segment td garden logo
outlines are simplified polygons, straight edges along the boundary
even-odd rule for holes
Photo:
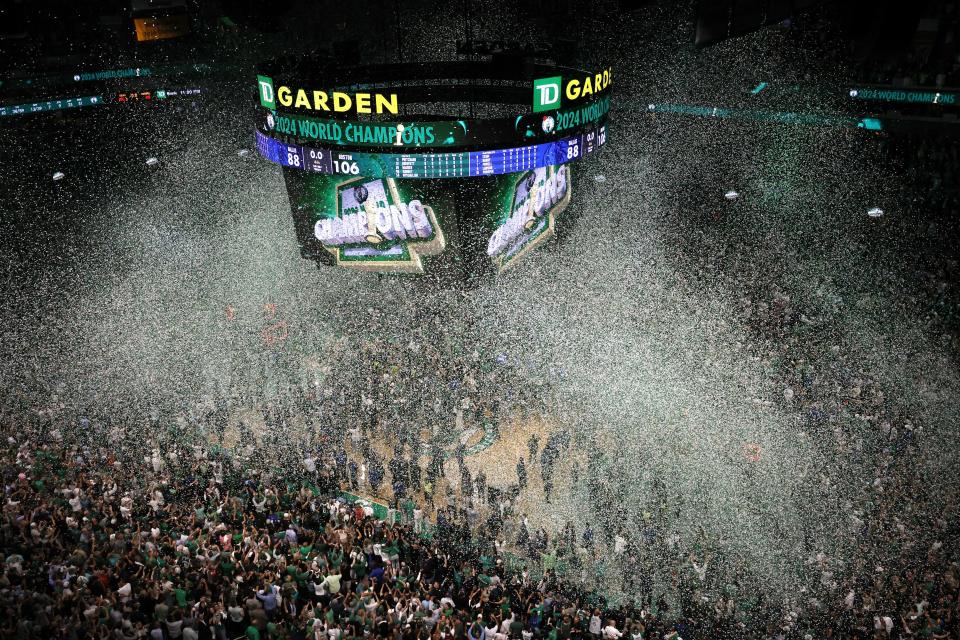
[[[352,112],[359,114],[398,114],[398,103],[397,94],[386,94],[361,92],[353,94],[336,91],[329,93],[325,91],[307,89],[282,85],[275,89],[273,79],[268,76],[258,75],[257,79],[260,104],[268,109],[276,110],[278,106],[289,109],[343,113]]]
[[[612,68],[608,68],[599,73],[566,79],[561,76],[557,76],[535,79],[533,83],[533,112],[538,113],[560,108],[563,102],[570,103],[585,99],[606,90],[612,83]]]
[[[314,235],[324,248],[334,255],[337,265],[371,271],[423,273],[422,257],[440,254],[446,246],[442,230],[431,207],[416,199],[404,201],[394,178],[372,179],[357,177],[336,185],[335,211],[322,213],[314,226]]]

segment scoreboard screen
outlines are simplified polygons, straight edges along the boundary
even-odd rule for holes
[[[589,71],[528,60],[518,64],[490,61],[443,61],[354,66],[331,57],[294,55],[263,62],[256,74],[258,103],[255,138],[258,155],[282,167],[301,256],[321,264],[380,273],[428,273],[437,279],[473,283],[485,275],[501,273],[513,267],[572,223],[573,163],[599,151],[607,142],[612,70]],[[474,105],[498,105],[491,117],[475,117]]]
[[[200,96],[202,92],[201,88],[191,87],[190,88],[122,90],[101,95],[55,98],[20,104],[0,105],[0,117],[26,115],[85,107],[121,104],[140,104],[161,103],[167,100]]]
[[[284,169],[297,239],[303,257],[339,267],[384,273],[417,273],[454,268],[469,272],[460,275],[468,278],[480,273],[500,273],[516,265],[523,257],[553,237],[561,215],[572,201],[572,175],[570,165],[553,165],[523,171],[479,178],[468,177],[457,180],[425,180],[337,175]]]
[[[364,152],[350,152],[282,143],[259,132],[256,133],[258,151],[263,157],[282,166],[324,174],[363,176],[374,178],[398,178],[413,179],[462,178],[501,175],[527,171],[538,168],[565,164],[595,152],[606,143],[606,124],[580,135],[535,145],[493,150],[452,152],[383,154]]]

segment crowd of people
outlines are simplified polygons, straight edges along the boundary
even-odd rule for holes
[[[465,427],[548,412],[553,402],[549,381],[565,373],[471,342],[439,321],[426,320],[403,340],[337,338],[329,341],[319,367],[304,367],[299,349],[268,349],[270,361],[224,395],[181,409],[149,410],[102,392],[88,406],[71,405],[64,390],[46,388],[36,380],[10,385],[3,416],[4,514],[0,528],[2,633],[8,637],[129,638],[357,638],[370,636],[486,640],[661,638],[960,638],[957,499],[929,493],[915,462],[935,456],[922,436],[923,428],[834,338],[846,305],[837,292],[806,298],[784,294],[772,275],[741,273],[741,319],[779,385],[774,401],[799,417],[829,461],[808,498],[838,505],[830,526],[807,542],[806,590],[785,601],[771,598],[746,579],[750,567],[707,536],[681,539],[671,525],[670,477],[653,474],[652,503],[637,510],[622,499],[636,489],[617,470],[618,450],[602,451],[590,442],[593,433],[567,417],[543,441],[532,435],[522,456],[505,458],[500,477],[516,470],[505,491],[466,465]],[[583,477],[589,511],[567,513],[560,528],[533,523],[517,506],[525,492],[534,491],[543,509]],[[387,497],[393,508],[386,522],[345,502],[339,491]],[[574,457],[569,478],[557,471]],[[846,481],[861,477],[876,479],[861,486]],[[612,590],[630,598],[606,598]]]
[[[25,423],[3,443],[5,497],[0,538],[4,551],[0,593],[3,637],[20,638],[194,639],[199,638],[407,638],[603,638],[614,640],[629,633],[634,639],[685,634],[683,626],[661,620],[654,612],[602,612],[596,599],[573,584],[562,584],[550,569],[536,575],[505,563],[504,513],[494,509],[480,528],[467,508],[441,508],[426,538],[422,508],[407,499],[385,519],[373,519],[371,507],[339,498],[337,488],[348,473],[330,452],[291,472],[241,466],[218,450],[198,445],[182,451],[155,452],[145,460],[124,459],[101,426],[89,423],[83,435],[33,432]],[[522,523],[516,536],[530,537]]]
[[[958,570],[943,542],[922,549],[913,543],[905,514],[891,510],[883,496],[903,496],[898,475],[878,470],[883,482],[867,489],[876,513],[851,512],[863,519],[847,531],[898,546],[898,554],[881,548],[865,550],[847,576],[823,553],[810,560],[826,593],[792,609],[721,586],[732,577],[711,550],[679,555],[671,587],[678,597],[657,596],[645,582],[645,566],[635,566],[629,586],[640,596],[630,604],[610,606],[600,592],[584,589],[581,570],[594,570],[607,549],[628,558],[663,534],[653,527],[627,539],[610,534],[613,523],[595,514],[581,530],[570,523],[560,531],[532,530],[525,516],[511,509],[510,497],[474,502],[477,491],[462,491],[435,509],[418,502],[424,487],[409,481],[412,467],[396,461],[414,459],[401,444],[388,466],[394,504],[386,519],[375,519],[370,508],[340,498],[340,488],[377,489],[374,477],[357,478],[357,460],[345,454],[349,433],[320,430],[321,438],[305,443],[307,455],[295,465],[277,465],[277,459],[240,458],[204,440],[197,425],[184,424],[151,442],[146,455],[124,439],[138,438],[117,421],[81,419],[77,429],[61,429],[42,412],[9,416],[2,450],[5,495],[0,540],[3,550],[0,604],[3,637],[134,638],[309,638],[313,640],[371,637],[489,640],[663,638],[957,637]],[[819,383],[801,372],[789,386],[814,422],[827,413],[865,411],[877,391],[869,380],[849,381],[862,388],[831,405],[815,393]],[[543,444],[531,437],[527,461],[543,477],[545,490],[556,459],[568,452],[569,436],[556,435]],[[795,316],[781,298],[782,313],[754,315],[770,331]],[[903,561],[875,571],[865,562],[882,557]],[[375,456],[364,431],[356,451]],[[929,529],[948,536],[946,521],[926,523]],[[885,538],[873,536],[875,528],[891,532]],[[894,451],[885,464],[897,463]]]
[[[801,616],[842,637],[873,631],[876,637],[957,637],[959,571],[955,549],[958,539],[956,503],[949,494],[932,495],[922,465],[938,458],[923,434],[925,426],[905,408],[890,400],[894,393],[865,365],[855,360],[849,345],[841,345],[835,334],[812,329],[838,326],[846,302],[841,295],[824,295],[792,300],[775,285],[757,288],[742,300],[742,314],[759,338],[770,338],[765,356],[781,381],[782,395],[776,401],[799,414],[804,428],[830,463],[816,469],[820,483],[809,498],[838,506],[830,531],[832,550],[812,545],[805,569],[811,584],[810,598],[799,606]],[[847,480],[851,474],[866,481],[854,487]]]
[[[622,499],[635,489],[617,473],[617,451],[599,451],[569,418],[542,439],[531,435],[521,456],[504,460],[516,477],[504,485],[467,469],[464,427],[547,412],[552,401],[548,382],[564,372],[445,336],[442,326],[429,327],[405,343],[374,338],[332,340],[321,368],[304,368],[295,355],[262,375],[286,378],[269,397],[254,395],[255,386],[181,410],[148,410],[101,393],[93,407],[72,405],[60,390],[11,383],[2,418],[3,518],[1,527],[0,634],[15,638],[302,638],[339,640],[373,636],[469,640],[709,638],[960,638],[957,499],[929,493],[914,463],[934,456],[922,435],[924,426],[890,400],[881,382],[847,359],[847,350],[823,341],[810,328],[829,325],[844,307],[839,297],[792,298],[757,274],[743,291],[740,313],[780,386],[775,401],[798,416],[832,463],[818,470],[821,486],[811,488],[810,499],[838,505],[829,530],[809,540],[805,590],[784,602],[766,595],[747,579],[749,565],[706,536],[682,540],[671,526],[670,477],[653,476],[652,503],[638,510]],[[533,490],[543,509],[578,482],[557,472],[573,458],[570,475],[584,478],[590,511],[568,513],[560,528],[536,524],[517,505]],[[341,491],[387,497],[391,508],[385,521],[346,501]],[[876,478],[863,486],[846,484],[850,477]],[[251,405],[261,416],[250,422]]]

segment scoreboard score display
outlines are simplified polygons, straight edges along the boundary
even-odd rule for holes
[[[284,167],[326,174],[362,175],[370,177],[417,178],[462,178],[476,176],[501,175],[570,162],[597,151],[606,141],[606,124],[575,137],[523,147],[480,151],[405,153],[384,154],[340,151],[332,149],[283,144],[259,132],[256,137],[258,151],[265,158]]]
[[[346,67],[312,59],[285,58],[265,63],[256,78],[259,104],[255,135],[259,155],[282,167],[291,205],[296,235],[302,256],[321,264],[381,273],[455,272],[468,280],[480,273],[504,272],[554,235],[558,219],[572,201],[573,179],[571,164],[595,153],[607,143],[613,69],[595,72],[530,63],[463,62]],[[478,119],[459,112],[466,97],[473,103],[493,104],[513,110],[515,115]]]

